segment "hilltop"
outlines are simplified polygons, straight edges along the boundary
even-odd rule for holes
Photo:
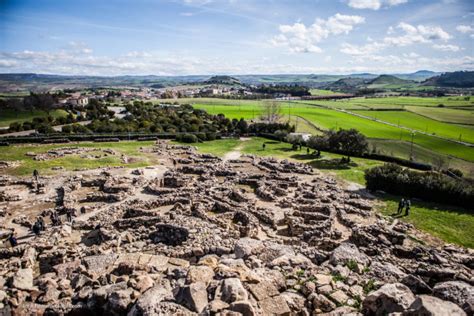
[[[385,75],[381,75],[375,78],[368,83],[371,85],[375,85],[398,84],[405,84],[412,83],[412,81],[401,79],[395,76],[391,75],[387,75],[383,74]]]
[[[241,83],[239,79],[230,76],[222,75],[220,76],[214,76],[205,81],[206,84],[220,84],[233,85],[235,84],[240,85]]]
[[[428,79],[421,84],[427,86],[450,87],[465,88],[470,88],[474,87],[474,71],[456,71],[458,72],[445,73]]]

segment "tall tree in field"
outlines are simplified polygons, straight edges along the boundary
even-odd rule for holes
[[[339,149],[349,157],[355,155],[360,155],[368,151],[368,143],[366,137],[358,131],[354,129],[345,130],[341,129],[335,135],[339,144]]]
[[[281,104],[278,102],[274,100],[263,101],[263,107],[262,116],[261,114],[262,119],[270,123],[273,123],[278,122],[281,112]]]

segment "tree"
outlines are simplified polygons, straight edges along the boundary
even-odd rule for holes
[[[269,101],[264,101],[263,104],[262,119],[267,121],[270,123],[274,123],[278,121],[280,117],[281,109],[281,104],[278,102],[274,100],[267,100]]]
[[[340,129],[335,135],[338,141],[339,145],[339,150],[346,154],[350,159],[350,156],[359,155],[359,156],[368,151],[368,144],[367,140],[365,136],[355,129],[351,129],[347,130]]]

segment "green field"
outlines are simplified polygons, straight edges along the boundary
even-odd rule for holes
[[[437,121],[417,114],[406,111],[354,111],[356,113],[394,124],[407,127],[411,129],[437,135],[455,140],[460,140],[467,142],[474,143],[474,129]]]
[[[0,127],[8,127],[11,123],[16,122],[21,122],[30,121],[36,117],[46,117],[48,116],[46,112],[37,110],[29,111],[24,111],[20,112],[8,109],[0,109]],[[50,116],[55,118],[62,116],[67,116],[67,112],[63,110],[55,110],[50,112]]]
[[[2,172],[14,175],[30,175],[36,169],[43,174],[51,174],[56,173],[50,168],[57,167],[62,167],[66,170],[72,170],[85,168],[90,169],[110,166],[111,167],[124,165],[120,157],[121,153],[131,158],[131,162],[125,165],[131,167],[138,167],[148,165],[155,160],[153,155],[141,153],[139,150],[142,146],[152,145],[153,141],[147,142],[131,142],[109,143],[99,143],[87,142],[76,144],[35,145],[19,145],[4,147],[0,152],[0,161],[19,161],[20,165],[14,168],[2,169]],[[44,153],[52,149],[62,147],[82,147],[104,149],[108,148],[117,151],[118,155],[111,155],[105,156],[99,159],[90,159],[79,157],[82,155],[70,155],[60,158],[42,161],[37,161],[25,154],[29,152],[34,153]],[[88,153],[89,154],[100,154],[100,151]]]
[[[453,168],[461,170],[465,176],[474,179],[474,163],[461,159],[439,153],[415,144],[412,147],[410,142],[396,140],[380,139],[370,139],[369,142],[371,150],[375,149],[377,153],[397,157],[404,159],[409,159],[412,152],[415,161],[430,164],[436,167],[441,166],[448,168]]]
[[[474,108],[468,108],[468,107],[460,109],[454,108],[440,108],[413,106],[407,106],[406,110],[416,113],[435,120],[448,123],[459,124],[472,125],[474,129]]]
[[[339,94],[330,90],[314,89],[310,89],[310,94],[314,96],[319,96],[334,95]]]
[[[412,209],[409,216],[399,218],[400,220],[408,222],[412,224],[417,228],[443,240],[446,242],[460,245],[474,249],[474,234],[471,233],[474,231],[474,216],[459,208],[416,200],[412,200]],[[379,208],[380,212],[387,216],[393,216],[397,209],[400,197],[389,195],[379,196],[377,197],[384,201]]]
[[[342,129],[356,128],[365,135],[370,138],[401,140],[411,142],[411,134],[409,131],[377,122],[373,120],[361,118],[350,114],[300,103],[285,103],[282,107],[281,113],[283,118],[289,114],[299,116],[304,118],[311,122],[321,129]],[[434,151],[446,155],[450,155],[470,161],[474,161],[474,148],[465,146],[448,141],[422,134],[416,134],[413,139],[414,143]],[[249,119],[258,118],[261,111],[261,107],[257,102],[253,101],[252,105],[217,105],[197,104],[196,107],[207,111],[212,114],[224,114],[230,118],[238,118],[243,117]],[[444,124],[442,123],[431,120],[433,123]],[[421,119],[425,120],[427,119],[418,115]],[[450,124],[445,124],[450,127],[451,128]],[[409,115],[412,113],[405,113]]]
[[[459,107],[474,106],[474,97],[402,97],[383,97],[365,98],[361,97],[335,101],[325,101],[330,102],[345,103],[349,105],[355,105],[373,109],[402,108],[406,106],[413,106],[436,107],[442,104],[446,107]],[[316,103],[325,104],[318,101],[313,101]]]

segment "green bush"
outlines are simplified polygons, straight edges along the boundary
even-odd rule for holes
[[[178,136],[177,134],[176,140],[181,142],[188,143],[194,143],[198,142],[198,138],[196,135],[190,134],[179,134]]]
[[[466,182],[457,180],[436,172],[421,172],[415,171],[392,164],[384,164],[383,166],[379,166],[366,170],[365,175],[367,189],[374,191],[381,190],[391,193],[405,196],[420,198],[429,201],[457,205],[468,208],[474,204],[474,186]]]

